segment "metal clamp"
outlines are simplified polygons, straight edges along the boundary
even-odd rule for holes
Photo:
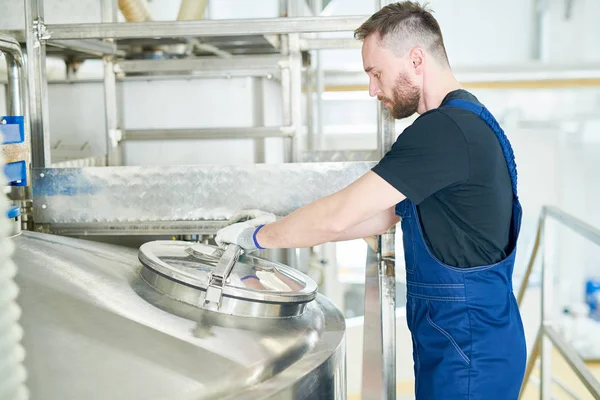
[[[233,267],[240,257],[242,250],[240,246],[232,244],[230,244],[225,251],[214,270],[210,275],[209,282],[206,292],[205,298],[202,307],[209,310],[218,310],[221,305],[223,287]]]
[[[33,22],[33,33],[36,39],[34,47],[39,47],[40,43],[45,41],[51,38],[51,33],[47,29],[46,25],[43,19],[38,17]]]

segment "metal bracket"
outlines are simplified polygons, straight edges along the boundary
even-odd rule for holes
[[[238,245],[230,244],[225,251],[214,270],[211,274],[204,301],[202,307],[206,309],[215,311],[219,309],[221,305],[223,287],[233,267],[238,260],[242,250]]]
[[[38,47],[40,43],[50,39],[51,38],[51,34],[47,29],[46,25],[43,19],[38,17],[39,18],[34,19],[33,24],[33,33],[36,39],[34,47]]]

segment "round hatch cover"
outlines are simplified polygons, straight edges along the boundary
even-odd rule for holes
[[[160,292],[184,302],[209,310],[234,315],[260,317],[286,317],[302,315],[305,305],[316,297],[317,284],[307,276],[287,266],[251,255],[241,254],[241,248],[232,244],[225,250],[209,245],[179,241],[154,241],[143,244],[139,249],[138,258],[144,266],[141,271],[142,278]]]

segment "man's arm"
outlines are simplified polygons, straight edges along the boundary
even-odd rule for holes
[[[341,233],[334,241],[342,241],[365,238],[370,236],[383,234],[400,221],[400,218],[395,213],[395,207],[393,206],[377,214],[369,219],[358,224]]]
[[[256,235],[257,242],[264,248],[295,248],[310,247],[327,242],[342,240],[358,235],[364,237],[379,233],[383,227],[378,224],[371,225],[368,220],[383,212],[387,212],[406,197],[374,172],[370,171],[341,191],[313,202],[295,211],[289,215],[278,221],[264,226]],[[368,232],[372,227],[376,232]],[[374,222],[381,222],[375,218]]]

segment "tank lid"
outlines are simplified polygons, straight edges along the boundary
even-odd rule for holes
[[[250,254],[243,254],[238,246],[230,245],[225,250],[205,244],[166,240],[149,242],[141,245],[137,257],[146,268],[142,268],[142,278],[158,290],[170,296],[208,310],[237,315],[273,317],[291,316],[301,314],[305,304],[316,298],[317,284],[306,275],[285,265],[257,257]],[[173,282],[180,285],[173,286]]]

